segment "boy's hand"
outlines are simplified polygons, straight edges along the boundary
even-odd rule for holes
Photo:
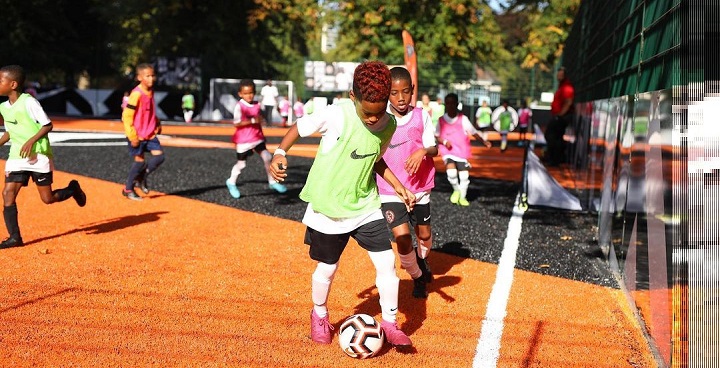
[[[396,192],[397,195],[402,199],[406,206],[409,212],[413,209],[416,202],[416,199],[414,194],[406,188],[405,187],[401,185],[399,188],[395,188]]]
[[[266,120],[262,114],[260,114],[255,117],[255,119],[257,124],[266,125],[268,125],[267,124]]]
[[[140,143],[139,140],[134,140],[132,141],[131,142],[131,146],[135,148],[139,147]]]
[[[486,140],[484,140],[484,143],[485,147],[490,148],[492,147],[492,143],[490,141]]]
[[[427,153],[424,147],[413,152],[408,158],[405,162],[405,168],[406,172],[412,175],[416,173],[420,166]]]
[[[29,141],[26,141],[22,146],[20,152],[20,156],[23,158],[28,158],[32,150],[32,148],[34,144]]]
[[[283,182],[287,176],[286,170],[287,168],[287,158],[282,155],[278,154],[273,156],[273,158],[270,164],[270,172],[272,177],[278,182]]]
[[[453,146],[451,141],[447,140],[445,140],[441,143],[448,149],[451,150]]]

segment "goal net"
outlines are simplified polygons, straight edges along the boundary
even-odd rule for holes
[[[234,108],[239,99],[238,90],[241,79],[214,78],[209,81],[209,96],[201,114],[201,118],[208,121],[215,121],[232,119]],[[293,81],[280,81],[272,80],[272,84],[277,87],[279,94],[278,105],[282,99],[287,100],[290,106],[288,114],[288,121],[289,123],[294,121],[292,106],[296,99]],[[262,98],[260,91],[267,81],[265,80],[254,79],[256,90],[255,100],[260,103]],[[282,120],[276,104],[276,108],[273,111],[272,121],[267,124],[274,125],[279,124]]]

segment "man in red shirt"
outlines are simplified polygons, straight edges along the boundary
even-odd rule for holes
[[[552,119],[547,126],[545,133],[547,144],[545,155],[545,161],[548,166],[556,166],[564,161],[564,154],[565,144],[563,137],[566,127],[570,123],[573,114],[574,88],[569,80],[566,76],[566,70],[562,66],[557,73],[557,77],[559,84],[557,91],[555,93],[551,108]]]

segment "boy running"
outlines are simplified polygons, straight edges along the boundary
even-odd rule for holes
[[[471,147],[470,136],[474,136],[488,148],[492,146],[490,142],[484,140],[465,115],[458,111],[458,95],[451,93],[445,96],[446,113],[439,120],[436,132],[436,136],[440,144],[439,151],[446,166],[446,174],[453,189],[450,199],[451,203],[463,206],[469,206],[466,196],[469,185],[469,171],[470,165],[468,160],[471,156]]]
[[[53,154],[47,134],[52,130],[53,126],[40,104],[32,95],[22,92],[26,77],[24,69],[16,64],[0,68],[0,96],[7,96],[8,100],[0,104],[0,113],[6,130],[0,139],[0,145],[11,142],[10,152],[5,167],[5,185],[3,191],[3,215],[9,237],[0,243],[0,249],[22,246],[24,243],[19,229],[16,199],[22,187],[27,186],[31,177],[35,183],[39,194],[45,205],[68,200],[71,196],[81,208],[86,205],[86,196],[76,180],[71,180],[67,188],[52,190],[53,176]]]
[[[256,91],[254,82],[249,79],[242,79],[240,83],[238,91],[239,100],[236,105],[234,111],[233,125],[235,126],[236,130],[232,138],[232,140],[236,147],[236,156],[237,160],[231,170],[230,177],[225,181],[230,194],[234,198],[240,198],[241,194],[237,186],[237,180],[242,171],[247,166],[247,158],[255,152],[259,154],[263,162],[267,175],[269,188],[274,190],[279,193],[284,193],[288,190],[285,186],[275,181],[271,175],[269,166],[272,157],[266,147],[266,140],[262,128],[264,118],[261,112],[260,105],[254,101]]]

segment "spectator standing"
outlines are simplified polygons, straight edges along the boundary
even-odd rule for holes
[[[273,85],[272,80],[267,80],[266,84],[262,88],[260,93],[261,97],[261,103],[264,109],[265,124],[268,126],[272,125],[272,121],[273,111],[277,105],[277,100],[279,93],[277,87]]]
[[[564,155],[565,145],[563,137],[567,126],[572,118],[574,97],[574,88],[566,74],[566,69],[562,66],[558,71],[556,76],[559,83],[558,89],[555,92],[553,101],[551,105],[551,113],[552,117],[546,128],[545,137],[547,144],[544,159],[546,165],[551,166],[556,166],[560,164],[564,161]]]

